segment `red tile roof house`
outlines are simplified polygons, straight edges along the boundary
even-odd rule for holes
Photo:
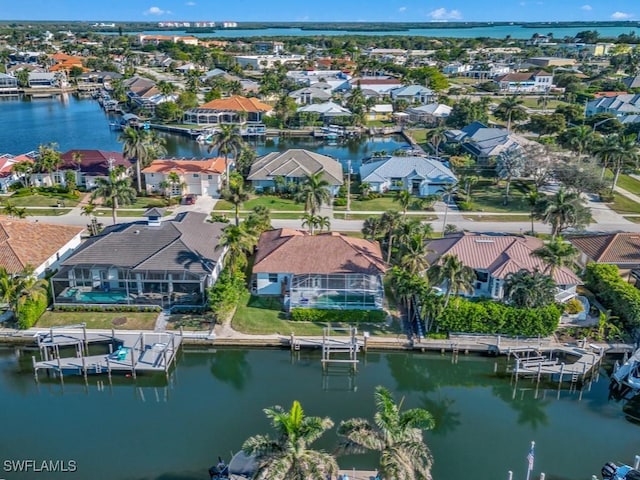
[[[60,261],[69,256],[81,243],[81,234],[85,228],[75,226],[43,223],[5,217],[0,217],[0,266],[5,268],[11,274],[17,274],[29,265],[34,268],[34,276],[43,277],[48,270],[55,269]]]
[[[158,192],[166,193],[162,190],[161,182],[169,182],[169,174],[173,172],[177,173],[180,179],[180,184],[169,184],[170,193],[173,197],[186,194],[203,195],[214,197],[219,197],[225,172],[225,159],[220,157],[207,159],[168,159],[154,160],[149,167],[142,170],[145,180],[146,188],[149,193]]]
[[[620,270],[621,275],[627,277],[635,270],[640,270],[640,233],[607,233],[605,234],[597,234],[578,236],[568,239],[580,253],[577,262],[583,269],[589,263],[593,262],[616,265]]]
[[[124,158],[120,152],[97,150],[69,150],[61,155],[62,163],[58,169],[50,174],[47,172],[39,172],[31,174],[31,185],[36,186],[50,186],[54,184],[65,184],[65,171],[73,171],[76,177],[75,180],[76,185],[85,187],[89,190],[96,187],[96,178],[108,178],[110,169],[121,166],[126,169],[122,176],[127,176],[131,174],[132,163]],[[80,163],[75,159],[80,158]]]
[[[260,237],[253,269],[252,290],[255,294],[281,296],[286,308],[350,309],[379,310],[383,308],[384,289],[382,279],[387,269],[378,243],[366,240],[348,237],[335,232],[316,235],[311,235],[306,232],[288,229],[277,229],[262,233]]]
[[[490,235],[474,233],[459,233],[431,241],[426,245],[430,253],[426,256],[430,264],[435,264],[445,255],[455,255],[467,266],[472,268],[475,272],[474,290],[469,296],[476,297],[489,297],[500,301],[504,295],[504,281],[508,276],[521,270],[546,272],[547,267],[541,259],[533,255],[533,251],[543,246],[543,242],[537,238],[526,236],[502,235]],[[573,271],[566,267],[555,269],[553,278],[558,287],[557,301],[564,302],[576,296],[576,286],[582,283],[580,279]]]
[[[263,115],[270,115],[273,109],[273,107],[256,99],[235,95],[228,98],[215,99],[200,106],[186,111],[184,117],[184,122],[202,125],[233,124],[240,124],[249,123],[260,124],[263,120]]]

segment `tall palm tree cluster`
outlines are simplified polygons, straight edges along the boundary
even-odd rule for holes
[[[402,402],[396,404],[390,391],[384,387],[377,386],[374,395],[376,411],[372,422],[366,419],[354,418],[341,422],[336,431],[341,439],[338,451],[344,453],[358,453],[371,450],[379,453],[379,472],[385,480],[430,480],[433,461],[431,453],[423,438],[423,431],[434,428],[433,416],[426,409],[416,408],[402,411]],[[277,479],[300,480],[325,480],[338,474],[337,460],[333,454],[312,448],[312,444],[335,425],[329,417],[306,416],[299,402],[295,400],[290,410],[275,406],[264,410],[276,436],[258,435],[251,437],[244,442],[242,449],[244,453],[256,459],[257,467],[252,479],[256,480]]]
[[[319,172],[307,174],[294,197],[295,202],[303,204],[305,213],[302,217],[302,226],[308,228],[312,235],[316,229],[321,230],[325,228],[330,229],[330,218],[319,214],[322,205],[328,205],[331,201],[331,194],[329,190],[329,182],[323,178],[323,171],[317,171]]]
[[[27,266],[22,271],[17,274],[11,274],[4,267],[0,267],[0,303],[7,305],[16,318],[19,318],[20,312],[28,301],[46,299],[48,296],[48,285],[47,281],[43,279],[39,279],[34,276],[34,270],[31,266]]]

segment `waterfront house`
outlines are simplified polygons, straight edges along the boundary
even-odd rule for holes
[[[553,75],[549,73],[540,70],[535,72],[515,73],[509,73],[505,75],[498,76],[494,78],[494,82],[497,83],[501,92],[514,93],[541,93],[548,92],[551,88],[553,84]]]
[[[61,268],[52,279],[54,304],[78,304],[82,305],[105,304],[158,305],[164,308],[172,308],[178,306],[192,306],[201,307],[205,305],[207,288],[214,284],[221,270],[226,249],[218,248],[219,240],[227,223],[209,222],[207,213],[183,212],[171,220],[160,221],[163,213],[160,209],[151,209],[145,212],[146,221],[137,221],[109,226],[98,235],[90,237],[68,258],[61,263]]]
[[[65,184],[65,171],[73,171],[75,175],[75,184],[84,187],[89,190],[96,187],[96,179],[99,178],[107,179],[111,169],[118,167],[123,167],[124,171],[122,175],[125,176],[131,173],[132,163],[124,158],[121,152],[84,149],[74,149],[61,154],[61,158],[62,162],[58,169],[52,172],[42,171],[32,173],[30,177],[30,184],[36,186],[50,186],[56,184]]]
[[[392,118],[393,110],[393,104],[376,104],[371,107],[368,111],[366,116],[369,121],[387,121]]]
[[[384,294],[383,276],[387,268],[378,243],[367,240],[349,237],[336,232],[314,235],[302,231],[286,229],[278,229],[265,232],[260,236],[252,272],[252,290],[254,294],[276,296],[281,297],[286,308],[355,309],[382,310]]]
[[[235,95],[228,98],[215,99],[198,107],[190,109],[185,112],[184,119],[185,123],[212,125],[221,124],[243,124],[247,122],[252,123],[262,123],[264,116],[270,114],[273,109],[270,105],[264,103],[255,98],[251,98]]]
[[[167,193],[171,196],[192,195],[206,195],[212,197],[219,197],[225,172],[225,158],[210,158],[208,159],[166,159],[154,160],[149,166],[141,171],[144,175],[146,188],[148,193],[158,192]],[[171,183],[171,173],[177,173],[179,182]]]
[[[432,126],[433,125],[437,125],[443,123],[449,116],[453,108],[445,104],[431,103],[430,104],[407,108],[404,112],[407,116],[406,122],[407,121],[414,123],[421,123]]]
[[[567,239],[580,253],[576,262],[580,267],[585,268],[587,264],[592,262],[616,265],[620,270],[621,275],[628,278],[631,275],[640,275],[640,234],[636,233],[623,232],[617,233],[591,234],[572,237]]]
[[[0,94],[7,93],[18,93],[18,88],[17,79],[13,76],[4,73],[0,73]]]
[[[33,71],[29,73],[28,82],[28,86],[31,88],[51,88],[59,86],[58,75],[60,74],[45,72],[39,72]]]
[[[402,101],[406,102],[410,105],[417,104],[421,104],[423,105],[435,102],[437,95],[434,91],[424,86],[418,85],[409,85],[392,89],[389,93],[393,101]]]
[[[297,113],[310,114],[316,114],[320,120],[326,124],[330,124],[337,117],[348,117],[352,115],[351,111],[333,102],[329,101],[329,102],[305,105],[297,109]]]
[[[476,277],[473,286],[473,291],[468,295],[474,297],[487,297],[499,300],[504,298],[504,282],[508,276],[521,270],[547,272],[548,268],[542,260],[532,253],[544,245],[540,239],[528,236],[470,233],[465,232],[445,236],[442,238],[429,241],[427,245],[427,259],[431,265],[438,263],[444,255],[455,255],[465,265],[473,269]],[[576,288],[582,282],[569,267],[556,268],[553,274],[553,278],[558,288],[556,296],[556,301],[566,301],[576,296]]]
[[[447,185],[455,184],[457,180],[452,171],[441,162],[436,159],[414,156],[401,157],[397,156],[377,158],[368,159],[360,168],[361,181],[369,183],[371,191],[382,193],[388,191],[407,190],[413,195],[422,197],[438,193]]]
[[[289,97],[293,98],[298,105],[305,105],[330,101],[332,97],[332,87],[328,84],[320,82],[312,86],[299,89],[289,93]]]
[[[28,266],[33,267],[35,276],[42,278],[48,272],[52,271],[80,245],[83,228],[78,226],[44,223],[7,217],[0,217],[0,266],[5,268],[9,274],[18,274]]]
[[[481,123],[476,121],[466,126],[460,130],[455,129],[444,131],[448,142],[453,143],[457,143],[480,163],[487,163],[489,159],[517,145],[522,146],[533,142],[504,128],[496,128],[488,127]]]
[[[341,164],[333,158],[303,149],[290,149],[283,152],[271,152],[259,158],[252,164],[248,179],[256,191],[262,191],[266,188],[273,189],[276,185],[275,177],[282,177],[285,182],[302,183],[307,175],[323,172],[322,178],[328,182],[330,193],[335,196],[343,182],[343,169]]]

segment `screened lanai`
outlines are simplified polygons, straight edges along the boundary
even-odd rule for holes
[[[289,291],[289,302],[290,308],[300,307],[330,309],[382,309],[384,293],[381,275],[372,275],[360,273],[351,273],[349,274],[311,274],[293,275]]]

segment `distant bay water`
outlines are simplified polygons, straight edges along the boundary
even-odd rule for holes
[[[622,34],[634,33],[640,36],[640,23],[634,26],[627,24],[616,26],[600,26],[596,24],[590,26],[568,27],[560,25],[551,21],[549,24],[534,28],[526,27],[518,24],[508,25],[494,25],[452,28],[426,28],[390,31],[332,30],[311,30],[296,28],[233,29],[222,29],[207,33],[188,33],[183,30],[163,30],[136,32],[152,35],[172,34],[179,35],[190,35],[202,38],[232,38],[302,36],[333,36],[356,35],[379,36],[413,36],[465,38],[476,38],[480,37],[501,38],[510,37],[516,39],[529,39],[536,33],[543,35],[550,33],[556,38],[561,39],[566,36],[575,37],[579,32],[587,30],[597,30],[601,38],[614,38]]]

